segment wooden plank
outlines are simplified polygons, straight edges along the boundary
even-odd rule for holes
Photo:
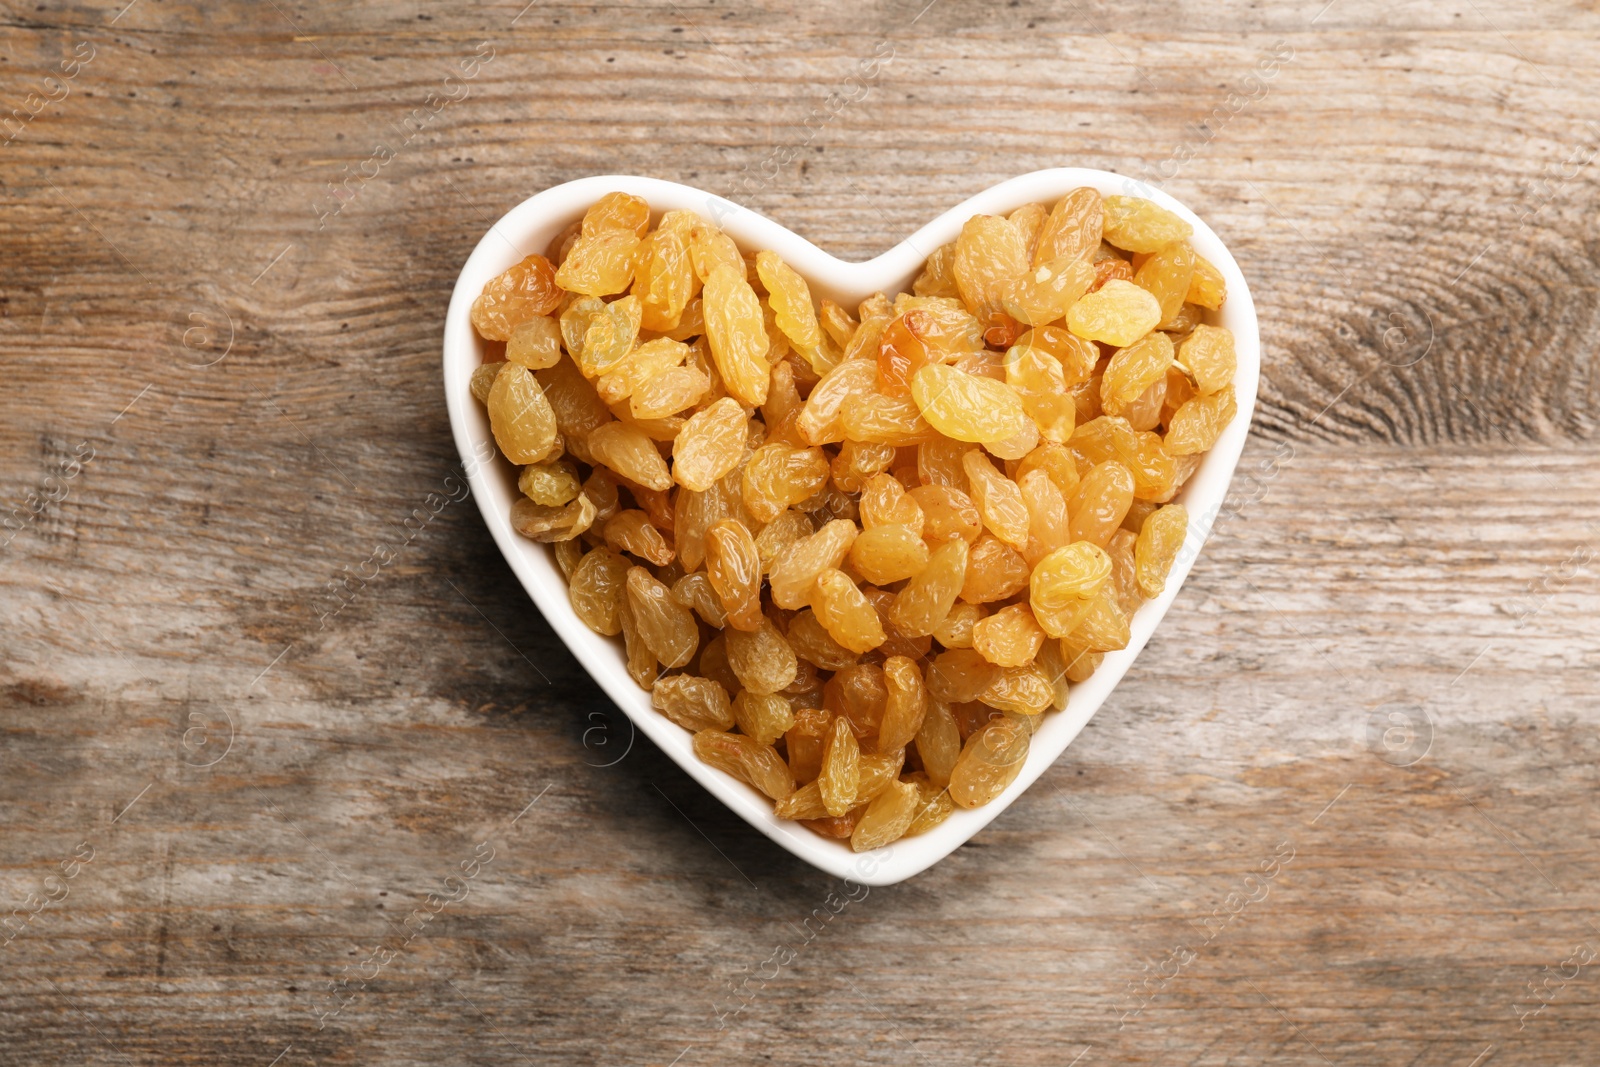
[[[1595,838],[1596,589],[1592,571],[1600,486],[1593,459],[1597,78],[1589,45],[1600,17],[1582,5],[1201,5],[825,3],[809,5],[427,5],[51,4],[6,16],[0,97],[15,107],[86,40],[95,55],[0,153],[1,498],[31,516],[30,496],[57,495],[0,550],[0,904],[58,894],[0,948],[0,1063],[819,1062],[1567,1064],[1581,1061],[1600,1024],[1590,969]],[[958,199],[1017,172],[1067,163],[1155,175],[1214,224],[1246,268],[1262,318],[1268,373],[1237,500],[1141,662],[1056,768],[973,843],[913,882],[852,898],[730,817],[621,720],[515,588],[469,501],[451,500],[453,451],[436,382],[439,322],[460,263],[493,218],[539,187],[595,172],[653,173],[735,196],[846,257],[874,255]],[[413,111],[462,86],[334,215],[327,194]],[[385,544],[397,555],[341,609],[318,594]],[[815,119],[882,41],[894,50],[835,117]],[[447,86],[485,41],[495,58]]]

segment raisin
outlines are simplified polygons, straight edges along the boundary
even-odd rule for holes
[[[536,370],[554,366],[562,356],[560,325],[557,320],[548,316],[540,315],[527,319],[516,326],[506,346],[507,361]]]
[[[872,584],[883,586],[915,576],[927,566],[930,555],[927,545],[910,527],[896,524],[883,524],[866,529],[855,540],[850,550],[849,561],[854,570]]]
[[[935,364],[918,369],[912,380],[912,395],[923,416],[931,426],[954,440],[982,443],[1001,441],[1021,433],[1030,425],[1022,400],[1015,390],[1001,381],[966,373],[953,367]]]
[[[936,434],[924,418],[916,403],[910,397],[893,397],[870,393],[849,398],[841,411],[840,425],[847,438],[863,442],[901,447],[916,445],[935,438]]]
[[[472,305],[470,317],[478,333],[488,340],[509,341],[520,324],[536,317],[551,315],[560,305],[562,294],[557,284],[555,268],[543,255],[530,255],[490,281]]]
[[[643,328],[655,331],[666,331],[679,327],[685,309],[699,287],[699,281],[693,272],[688,245],[692,215],[677,211],[665,214],[657,230],[648,236],[638,250],[635,271],[634,293],[641,299]]]
[[[603,533],[607,546],[617,552],[624,552],[659,566],[671,562],[676,554],[671,543],[650,520],[646,512],[636,509],[619,511],[605,522]]]
[[[1163,380],[1175,357],[1171,340],[1163,333],[1151,333],[1114,353],[1103,374],[1101,386],[1102,411],[1111,415],[1126,415],[1126,410],[1150,388]]]
[[[759,629],[763,621],[760,598],[762,575],[760,559],[754,539],[744,524],[733,518],[713,524],[707,531],[705,537],[707,575],[726,612],[728,624],[738,630],[751,631]]]
[[[1156,297],[1161,310],[1161,322],[1164,324],[1176,316],[1184,304],[1195,269],[1195,255],[1191,246],[1185,239],[1171,243],[1150,255],[1135,271],[1134,283]]]
[[[724,730],[733,726],[735,721],[728,695],[723,686],[708,678],[680,674],[657,679],[652,689],[652,705],[674,723],[692,732],[703,730]]]
[[[764,619],[760,628],[752,632],[731,629],[724,631],[725,647],[729,665],[743,687],[759,695],[777,693],[794,681],[797,671],[797,658],[785,639],[768,618]]]
[[[1096,277],[1095,267],[1086,259],[1066,256],[1029,269],[1010,280],[1001,290],[1001,303],[1006,313],[1012,320],[1025,326],[1042,326],[1063,319],[1073,305],[1086,293]],[[990,342],[1009,345],[1015,338],[985,335]]]
[[[1028,267],[1028,253],[1022,235],[1015,225],[1003,217],[978,215],[967,220],[957,240],[952,267],[960,297],[982,323],[987,323],[1001,310],[1000,297],[1005,284]]]
[[[812,609],[808,608],[798,613],[790,620],[787,636],[788,641],[798,657],[824,670],[836,671],[855,664],[860,658],[859,654],[841,645],[821,623]]]
[[[666,490],[673,484],[671,475],[654,442],[641,430],[619,421],[613,421],[597,428],[589,434],[589,449],[597,462],[603,464],[622,477],[651,489]]]
[[[775,557],[769,575],[772,600],[777,607],[793,611],[810,603],[817,579],[824,570],[839,568],[859,532],[854,523],[847,520],[832,520],[814,533],[795,542]]]
[[[796,428],[803,440],[813,445],[836,443],[844,440],[842,415],[845,404],[851,398],[870,394],[874,390],[877,375],[876,362],[864,359],[844,360],[823,376],[808,396],[796,423]]]
[[[1180,505],[1170,504],[1159,508],[1146,520],[1138,535],[1135,550],[1136,578],[1140,592],[1148,598],[1155,598],[1164,591],[1166,576],[1183,544],[1187,532],[1188,518],[1186,510]]]
[[[541,542],[558,542],[580,536],[592,526],[596,512],[593,504],[585,497],[580,495],[568,504],[558,507],[540,505],[525,497],[514,502],[510,515],[511,526],[522,536]]]
[[[1179,358],[1193,378],[1197,393],[1208,395],[1221,391],[1232,383],[1237,365],[1237,360],[1233,334],[1224,328],[1198,324],[1179,348]]]
[[[717,369],[730,395],[747,405],[758,406],[765,401],[769,387],[770,365],[766,358],[769,345],[760,301],[746,280],[742,269],[720,263],[706,281],[703,295],[706,333]]]
[[[692,610],[708,625],[720,630],[728,626],[727,612],[709,579],[703,572],[695,572],[676,579],[671,586],[672,597],[680,604]]]
[[[922,271],[913,282],[913,292],[919,296],[950,297],[960,296],[953,269],[956,246],[955,242],[950,242],[938,248],[927,260]]]
[[[569,599],[578,618],[598,634],[614,636],[621,632],[620,605],[625,596],[625,586],[629,565],[622,557],[606,548],[596,548],[585,554],[578,562],[569,578]]]
[[[672,476],[677,483],[694,492],[704,492],[723,477],[736,468],[743,457],[747,422],[743,409],[736,400],[725,396],[689,418],[674,442]]]
[[[924,512],[914,496],[907,493],[901,482],[889,475],[880,475],[870,477],[863,486],[859,503],[859,510],[863,529],[869,529],[886,525],[904,526],[921,537],[925,521]]]
[[[902,655],[887,657],[882,666],[883,678],[886,689],[886,702],[878,733],[878,747],[881,752],[901,749],[912,742],[921,728],[927,711],[928,697],[922,674],[915,660]]]
[[[923,722],[916,735],[914,743],[925,773],[930,781],[941,788],[948,785],[951,773],[962,749],[962,739],[949,705],[936,699],[930,699]]]
[[[1072,541],[1092,543],[1103,548],[1118,528],[1132,503],[1135,486],[1131,472],[1118,461],[1105,461],[1091,469],[1068,504],[1071,520],[1069,536]]]
[[[1173,415],[1164,440],[1166,451],[1175,456],[1188,456],[1209,450],[1236,413],[1236,403],[1231,385],[1218,392],[1194,397],[1177,410]]]
[[[846,719],[841,717],[834,720],[825,739],[817,784],[824,808],[830,816],[843,816],[854,805],[860,782],[860,750],[857,740]]]
[[[509,365],[494,379],[486,404],[491,430],[501,453],[513,464],[528,464],[541,462],[549,456],[556,439],[557,419],[552,407],[534,375],[524,367]]]
[[[876,611],[850,578],[841,571],[829,568],[817,577],[812,597],[812,604],[817,618],[829,635],[842,646],[856,653],[866,652],[883,644],[886,635]]]
[[[1185,302],[1214,310],[1222,307],[1226,294],[1226,284],[1223,275],[1212,263],[1202,257],[1196,255],[1189,289],[1185,296]]]
[[[1015,780],[1026,760],[1029,748],[1029,732],[1011,719],[997,718],[968,738],[952,770],[948,789],[953,802],[960,807],[969,808],[978,807],[991,801]]]
[[[968,555],[968,545],[964,540],[955,539],[939,546],[931,555],[927,566],[916,576],[910,579],[896,597],[889,621],[899,633],[909,637],[930,635],[949,612],[964,584]]]
[[[980,450],[973,450],[964,457],[963,464],[968,477],[971,497],[986,528],[1002,541],[1016,548],[1026,547],[1029,538],[1030,516],[1020,490],[1016,484],[999,472]]]
[[[867,851],[888,845],[905,835],[921,808],[919,791],[915,785],[892,780],[868,805],[853,829],[850,839],[852,849],[857,852]]]
[[[1052,637],[1065,637],[1088,611],[1094,596],[1110,576],[1111,562],[1104,549],[1086,542],[1076,542],[1047,555],[1034,569],[1030,579],[1029,603],[1040,626]]]
[[[1130,345],[1155,328],[1161,322],[1161,310],[1157,299],[1148,292],[1129,281],[1114,279],[1075,303],[1067,314],[1066,321],[1071,332],[1087,340],[1098,341],[1120,347]]]
[[[910,395],[910,380],[917,370],[935,360],[931,356],[924,338],[930,327],[930,316],[924,311],[912,310],[895,318],[885,329],[876,354],[877,368],[876,386],[878,391],[887,396],[902,397]]]
[[[1087,258],[1100,245],[1103,220],[1102,200],[1099,192],[1086,186],[1072,191],[1055,204],[1041,229],[1033,257],[1033,265],[1037,266],[1062,257]]]
[[[946,618],[935,630],[932,636],[943,648],[972,648],[973,627],[985,616],[984,609],[975,604],[963,601],[955,604]],[[971,581],[971,565],[969,560],[968,585]],[[1026,573],[1021,582],[1026,585]],[[967,585],[962,588],[965,594]]]
[[[563,459],[525,466],[518,476],[518,490],[540,505],[558,506],[571,502],[582,489],[574,465]]]
[[[1177,215],[1147,199],[1122,196],[1109,196],[1104,199],[1104,240],[1117,248],[1136,253],[1153,253],[1174,242],[1188,239],[1193,233],[1192,227]]]
[[[704,729],[695,734],[692,745],[697,757],[706,763],[752,786],[775,801],[782,801],[794,792],[794,779],[787,765],[772,746],[758,742],[752,738],[715,729]]]
[[[698,647],[699,631],[692,613],[672,598],[667,587],[642,567],[633,567],[628,572],[626,583],[628,605],[642,640],[661,663],[668,668],[684,667],[689,663]]]
[[[959,489],[936,485],[914,487],[907,495],[919,508],[923,517],[923,537],[933,548],[949,540],[962,540],[970,544],[978,540],[983,528],[980,514],[968,495]]]
[[[1025,411],[1042,437],[1050,441],[1063,443],[1070,439],[1076,420],[1076,409],[1068,393],[1061,362],[1041,348],[1017,345],[1008,350],[1006,361],[1006,381],[1020,396]]]
[[[975,625],[972,634],[972,647],[990,662],[1003,667],[1020,667],[1031,663],[1045,640],[1045,635],[1027,605],[1018,604],[1003,608]]]

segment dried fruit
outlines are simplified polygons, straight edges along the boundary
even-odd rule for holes
[[[686,674],[658,678],[652,689],[652,705],[674,723],[691,731],[728,729],[734,725],[734,716],[727,693],[723,686],[710,679]]]
[[[916,786],[908,782],[891,781],[885,790],[873,799],[857,823],[850,837],[852,850],[859,852],[867,851],[889,844],[905,835],[920,810],[920,794]]]
[[[576,468],[571,462],[564,460],[554,460],[524,467],[518,478],[518,490],[536,503],[549,506],[557,506],[569,503],[582,491]]]
[[[1175,241],[1187,240],[1193,233],[1192,227],[1177,215],[1147,199],[1122,196],[1109,196],[1104,199],[1104,239],[1114,247],[1137,253],[1152,253]]]
[[[911,387],[912,395],[924,418],[934,429],[952,439],[980,443],[1001,441],[1022,433],[1030,424],[1020,395],[1004,382],[966,373],[954,367],[936,364],[923,367],[913,377]]]
[[[882,644],[887,636],[874,608],[848,576],[839,570],[830,568],[822,572],[816,580],[812,596],[812,605],[817,619],[832,638],[842,646],[856,653],[864,653]]]
[[[1172,320],[1183,306],[1194,274],[1196,258],[1192,248],[1186,240],[1178,240],[1167,245],[1150,255],[1135,272],[1134,283],[1154,295],[1160,306],[1162,323]]]
[[[1153,332],[1114,353],[1103,374],[1101,386],[1102,410],[1111,415],[1125,415],[1128,407],[1136,402],[1151,387],[1164,380],[1174,358],[1174,350],[1170,339],[1163,333]]]
[[[1084,542],[1076,542],[1047,555],[1034,569],[1030,581],[1029,603],[1040,626],[1052,637],[1065,637],[1088,611],[1094,596],[1110,575],[1111,565],[1109,557],[1101,547]]]
[[[846,719],[841,717],[834,720],[824,742],[820,771],[817,782],[823,806],[830,816],[842,816],[854,805],[860,782],[860,752],[858,742]]]
[[[738,401],[725,396],[689,418],[674,441],[672,476],[677,483],[696,492],[704,492],[724,476],[736,468],[744,455],[747,419]]]
[[[1016,484],[999,472],[981,451],[973,450],[964,456],[963,465],[968,477],[971,497],[986,528],[1002,541],[1016,548],[1026,547],[1029,536],[1030,516],[1020,490]]]
[[[510,462],[517,464],[538,463],[548,458],[556,439],[557,427],[556,415],[534,375],[524,367],[508,365],[494,380],[486,401],[491,430],[500,451]]]
[[[789,700],[778,694],[757,695],[748,691],[741,691],[732,703],[733,717],[740,731],[763,745],[772,745],[794,726],[795,719]]]
[[[964,583],[969,548],[964,540],[957,539],[944,543],[933,552],[926,567],[916,576],[910,579],[896,597],[888,620],[900,634],[910,637],[929,635],[943,621],[953,605]]]
[[[1237,365],[1233,334],[1228,329],[1201,324],[1196,326],[1179,349],[1179,358],[1194,381],[1196,391],[1201,394],[1213,394],[1232,384]]]
[[[1080,188],[1056,202],[968,220],[957,240],[934,251],[908,293],[870,295],[852,312],[825,298],[770,250],[742,251],[729,236],[689,211],[667,211],[652,231],[648,204],[625,193],[606,196],[536,255],[490,281],[471,311],[489,359],[468,383],[518,481],[510,522],[521,535],[553,545],[575,615],[597,633],[622,636],[627,671],[667,719],[692,732],[698,758],[767,794],[776,814],[862,850],[882,847],[997,796],[1019,773],[1038,714],[1066,707],[1070,688],[1131,639],[1131,617],[1146,597],[1159,596],[1186,535],[1187,515],[1171,501],[1234,413],[1237,358],[1231,333],[1204,321],[1225,299],[1222,272],[1192,251],[1188,224],[1154,203]]]
[[[1006,284],[1029,267],[1028,251],[1021,234],[1015,225],[1003,217],[977,215],[967,220],[956,242],[952,270],[961,298],[981,323],[988,324],[994,314],[1001,311],[1001,295]]]
[[[716,366],[730,395],[747,405],[758,406],[764,402],[768,391],[770,366],[766,358],[769,343],[764,324],[761,303],[745,278],[743,269],[720,263],[706,280],[703,295],[706,334]]]
[[[490,281],[473,303],[470,316],[477,333],[489,340],[510,341],[518,325],[536,317],[551,315],[560,305],[562,294],[557,285],[556,270],[543,255],[530,255]]]
[[[633,567],[628,572],[626,583],[628,605],[643,641],[661,663],[668,668],[682,667],[689,663],[698,647],[699,633],[693,614],[671,597],[669,589],[642,567]]]
[[[791,610],[806,606],[810,603],[817,578],[826,570],[839,567],[857,536],[855,524],[847,520],[833,520],[812,534],[796,542],[775,557],[769,575],[772,600],[780,608]]]
[[[739,630],[752,631],[759,629],[763,621],[760,597],[762,574],[760,558],[754,539],[744,524],[733,518],[713,524],[706,532],[705,543],[707,575],[727,614],[727,624]]]
[[[619,421],[614,421],[598,427],[589,434],[588,447],[596,462],[603,464],[622,477],[651,489],[664,490],[672,487],[672,477],[654,442],[641,430]]]
[[[536,370],[554,366],[562,356],[560,326],[556,319],[543,315],[538,315],[523,321],[516,326],[506,346],[507,361]]]
[[[849,552],[850,565],[866,580],[876,585],[884,586],[918,575],[927,566],[930,556],[927,544],[908,525],[886,524],[865,529],[855,540]]]
[[[525,497],[514,502],[510,516],[511,525],[519,534],[532,540],[543,542],[558,542],[580,536],[592,526],[597,510],[585,496],[580,496],[560,508],[541,505]]]
[[[1027,605],[1017,604],[1002,609],[975,624],[972,633],[972,647],[990,662],[1003,667],[1021,667],[1032,663],[1046,637]]]
[[[1221,307],[1226,297],[1226,282],[1219,269],[1207,260],[1197,255],[1189,289],[1185,297],[1185,302],[1213,310]]]
[[[613,636],[621,632],[620,606],[625,596],[625,585],[630,565],[623,557],[605,548],[596,548],[583,555],[569,577],[569,599],[578,617],[596,633]]]
[[[676,552],[667,538],[651,521],[647,513],[637,509],[620,510],[605,522],[603,533],[607,546],[618,552],[624,552],[659,566],[672,562]]]
[[[828,459],[819,448],[800,448],[780,443],[770,443],[757,449],[745,465],[742,482],[742,497],[746,506],[759,523],[769,522],[787,508],[809,498],[826,484],[830,471]]]
[[[1129,281],[1114,279],[1073,305],[1066,317],[1067,327],[1079,337],[1120,347],[1131,345],[1155,328],[1161,321],[1161,308],[1155,296]]]
[[[703,729],[695,734],[692,744],[696,755],[704,762],[747,783],[776,801],[782,801],[794,791],[794,780],[789,768],[774,748],[741,734],[728,733],[718,729]]]
[[[1103,221],[1102,198],[1095,189],[1079,188],[1068,194],[1053,207],[1040,232],[1032,261],[1035,266],[1063,257],[1086,258],[1100,246]]]
[[[1147,598],[1159,597],[1164,590],[1166,576],[1183,544],[1187,532],[1188,518],[1186,510],[1180,505],[1171,504],[1161,507],[1145,521],[1138,535],[1135,550],[1135,575],[1139,590]]]
[[[764,619],[760,628],[752,632],[729,629],[724,631],[725,647],[729,666],[745,689],[760,695],[778,693],[794,681],[798,669],[797,658],[785,639],[768,618]]]
[[[879,751],[892,751],[901,749],[910,744],[922,727],[928,704],[927,690],[920,670],[915,660],[902,655],[887,657],[882,666],[883,679],[886,687],[886,702],[879,728],[878,745]]]
[[[1228,387],[1218,392],[1194,397],[1177,410],[1172,417],[1164,442],[1166,451],[1175,456],[1186,456],[1210,450],[1236,412],[1236,404],[1232,387]]]
[[[951,772],[948,787],[953,803],[964,808],[973,808],[988,803],[1014,781],[1026,760],[1029,748],[1029,732],[1012,719],[997,718],[968,738]]]
[[[1103,548],[1121,524],[1133,500],[1135,486],[1133,476],[1127,468],[1117,461],[1107,461],[1092,468],[1068,503],[1071,519],[1069,537],[1071,541],[1092,543]]]

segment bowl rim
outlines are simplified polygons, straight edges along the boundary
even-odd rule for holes
[[[944,859],[1000,815],[1058,759],[1125,676],[1176,597],[1219,513],[1253,418],[1260,377],[1260,327],[1246,279],[1225,244],[1194,211],[1164,191],[1123,175],[1090,168],[1050,168],[1004,180],[954,205],[888,250],[867,261],[840,260],[784,226],[746,207],[692,186],[643,176],[595,175],[547,188],[513,207],[484,233],[460,271],[446,314],[441,368],[452,435],[479,510],[502,555],[551,628],[633,725],[711,794],[772,841],[808,864],[849,882],[880,887],[907,879]],[[871,293],[905,291],[928,254],[954,237],[973,214],[1005,214],[1029,202],[1051,203],[1082,185],[1106,194],[1145,197],[1178,214],[1194,228],[1193,247],[1223,273],[1228,295],[1222,309],[1208,318],[1232,330],[1239,362],[1234,384],[1238,413],[1175,499],[1190,508],[1190,528],[1161,595],[1144,603],[1134,614],[1128,648],[1108,654],[1088,681],[1071,686],[1067,708],[1043,713],[1022,771],[1002,793],[982,808],[956,810],[944,823],[925,834],[864,853],[774,816],[770,800],[750,787],[700,762],[690,747],[691,734],[659,714],[624,670],[619,639],[596,635],[575,616],[566,594],[566,583],[548,548],[517,535],[509,522],[510,502],[515,499],[515,469],[497,456],[484,409],[469,394],[470,373],[482,362],[482,344],[470,322],[470,305],[488,280],[530,253],[544,251],[550,240],[604,193],[621,190],[645,198],[657,218],[662,210],[685,208],[709,217],[743,248],[772,249],[810,283],[813,292],[851,306]]]

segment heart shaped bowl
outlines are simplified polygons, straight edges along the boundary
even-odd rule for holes
[[[941,860],[995,819],[1059,757],[1124,676],[1173,602],[1219,510],[1246,439],[1259,384],[1260,346],[1256,314],[1246,280],[1222,241],[1193,212],[1166,193],[1112,172],[1061,167],[1034,172],[1002,182],[953,207],[892,249],[867,262],[843,262],[766,217],[693,187],[646,177],[597,175],[541,191],[512,209],[481,239],[460,273],[448,310],[442,347],[445,396],[454,438],[484,520],[508,563],[551,627],[633,724],[712,794],[772,841],[821,870],[856,883],[877,886],[897,883]],[[656,214],[669,209],[691,209],[712,220],[747,250],[771,249],[808,280],[812,293],[852,308],[871,293],[908,291],[928,254],[956,238],[965,220],[975,214],[1006,214],[1029,202],[1051,203],[1081,186],[1154,200],[1192,224],[1194,249],[1222,271],[1228,299],[1208,320],[1234,332],[1239,363],[1235,383],[1238,413],[1177,497],[1191,515],[1190,529],[1161,596],[1143,604],[1132,619],[1130,643],[1122,650],[1108,654],[1089,680],[1073,686],[1065,710],[1044,712],[1024,767],[1005,792],[980,809],[958,810],[934,830],[873,851],[855,854],[846,842],[828,839],[774,815],[771,802],[749,786],[700,762],[691,749],[691,734],[663,717],[625,671],[621,640],[598,635],[578,620],[569,603],[567,585],[548,547],[515,534],[509,515],[518,496],[515,467],[496,456],[486,410],[470,395],[470,376],[483,359],[482,343],[470,323],[470,305],[489,280],[529,254],[543,251],[555,236],[604,194],[617,190],[644,198]]]

